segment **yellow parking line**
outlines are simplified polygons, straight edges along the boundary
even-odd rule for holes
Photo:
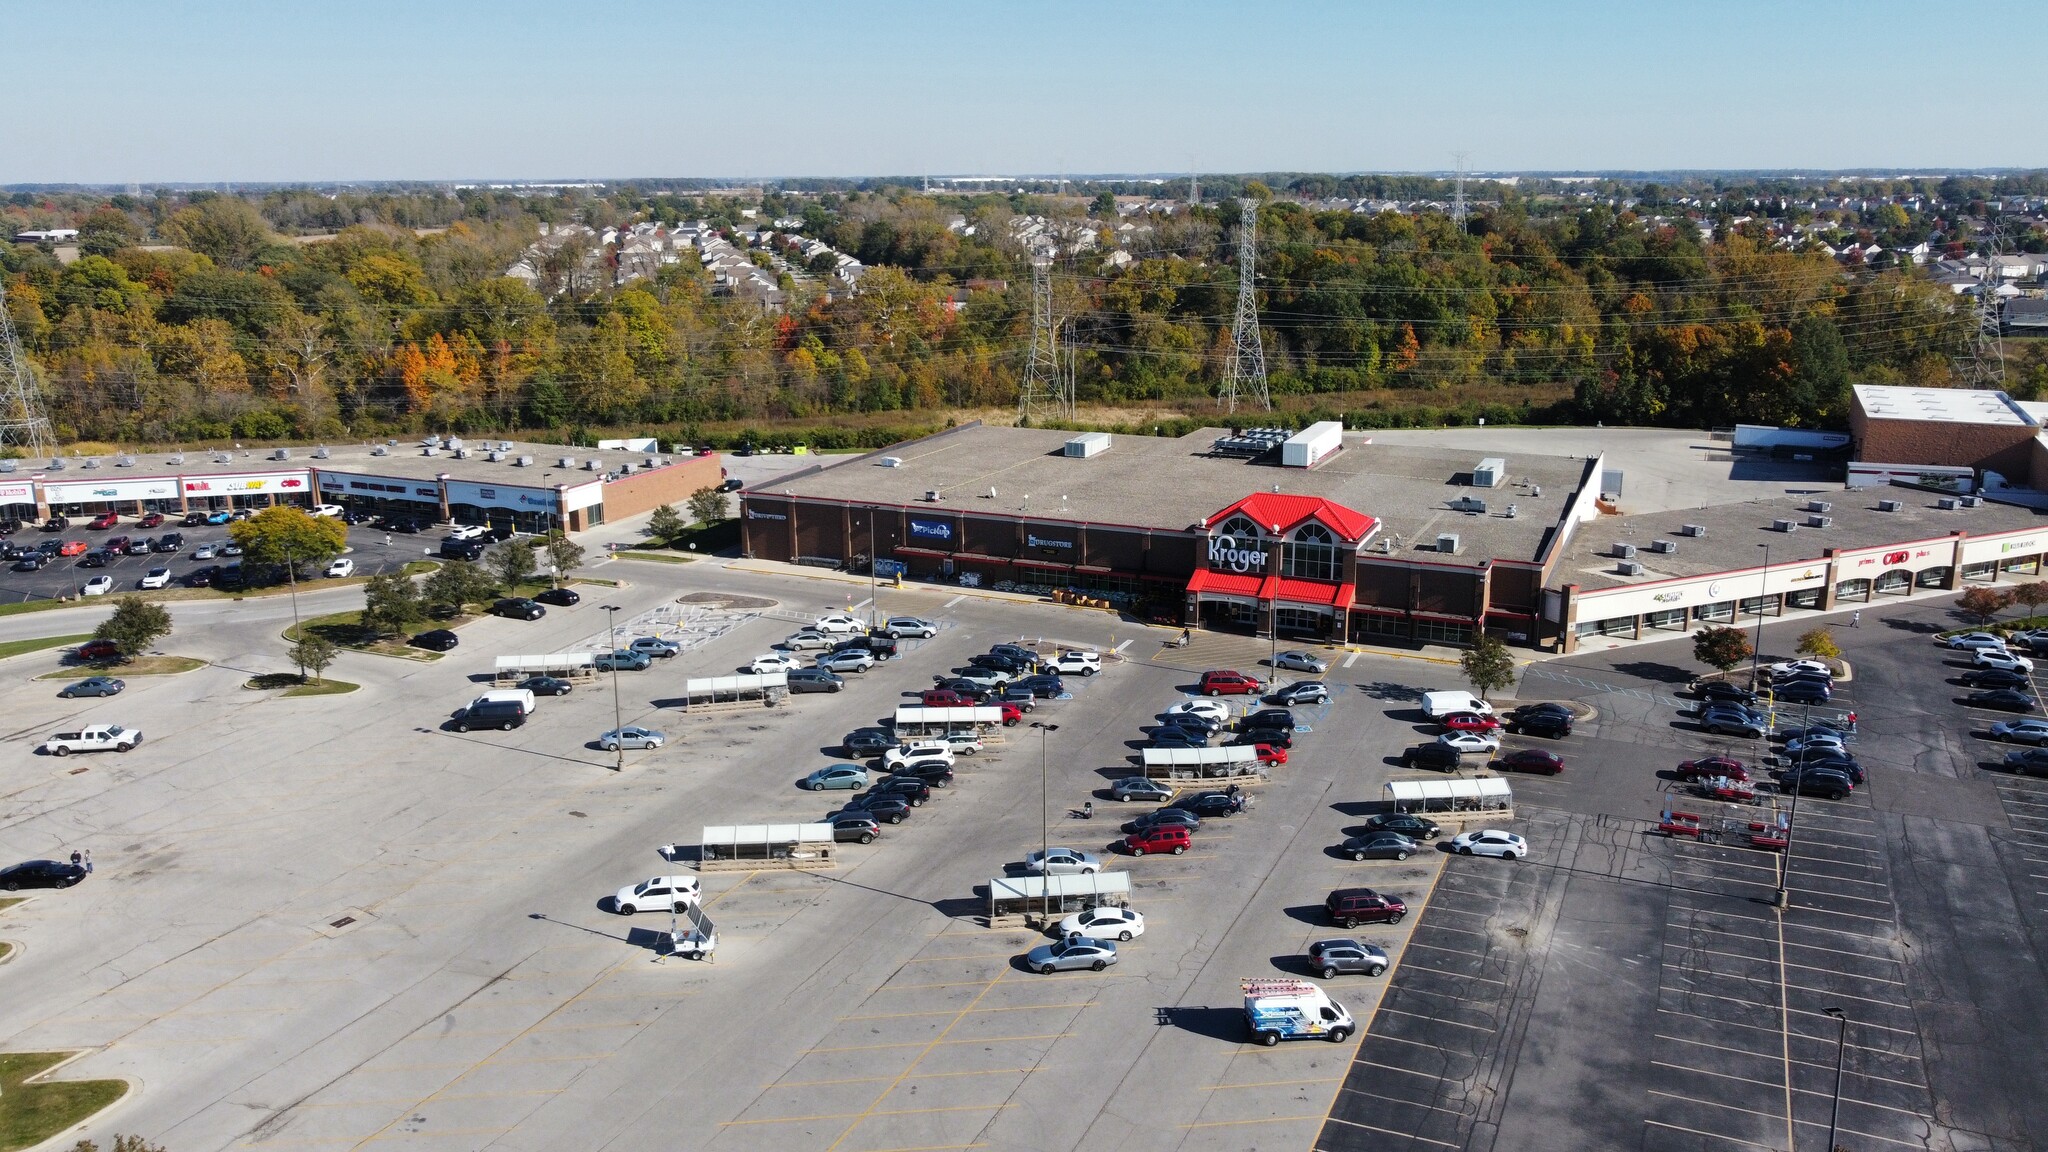
[[[802,1087],[830,1086],[844,1084],[879,1082],[889,1080],[892,1076],[878,1076],[797,1082],[780,1082],[765,1086],[763,1090]],[[955,1078],[988,1075],[1011,1074],[1028,1074],[1038,1069],[1032,1068],[1004,1068],[980,1070],[928,1073],[919,1074],[919,1079]]]
[[[916,1068],[919,1063],[936,1047],[946,1042],[947,1037],[967,1015],[980,1005],[981,1001],[1001,983],[1010,970],[1001,968],[970,1004],[960,1011],[937,1036],[932,1039],[917,1056],[913,1058],[890,1084],[881,1091],[863,1112],[853,1117],[852,1121],[828,1148],[826,1152],[833,1152],[850,1137],[865,1119],[874,1114],[881,1104]]]
[[[874,1116],[898,1116],[971,1111],[995,1111],[1014,1106],[1011,1102],[993,1104],[950,1106],[902,1110],[865,1111],[858,1113],[819,1114],[781,1118],[746,1119],[722,1122],[721,1126],[737,1126],[805,1122],[824,1120],[847,1119],[859,1120]]]
[[[964,1014],[968,1012],[978,1013],[988,1013],[1036,1010],[1076,1009],[1090,1007],[1089,1002],[1068,1002],[1042,1005],[1003,1006],[962,1010],[948,1009],[913,1012],[848,1016],[837,1018],[840,1022]]]
[[[1063,1031],[1059,1033],[981,1038],[962,1040],[941,1040],[930,1042],[934,1044],[948,1044],[1016,1042],[1064,1038],[1072,1033]],[[804,1054],[833,1053],[852,1051],[879,1050],[926,1046],[926,1041],[911,1041],[907,1042],[837,1047],[823,1047],[810,1049]]]
[[[1313,1115],[1272,1117],[1252,1119],[1208,1121],[1183,1124],[1178,1127],[1184,1129],[1193,1129],[1214,1127],[1310,1121],[1321,1122],[1325,1117]]]

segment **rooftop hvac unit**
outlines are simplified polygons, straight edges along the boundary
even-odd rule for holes
[[[1683,524],[1680,530],[1680,536],[1695,538],[1703,538],[1707,533],[1705,526],[1696,524]]]
[[[1617,564],[1617,570],[1620,575],[1629,576],[1639,576],[1644,574],[1644,568],[1642,564],[1632,561],[1622,561]]]
[[[15,472],[17,467],[16,461],[12,459],[0,460],[0,473],[6,473],[10,474]]]
[[[473,455],[472,450],[466,447],[453,449],[454,456],[459,459],[468,459]]]
[[[458,451],[464,448],[464,442],[458,437],[449,437],[446,441],[446,447],[452,451]]]
[[[100,466],[100,462],[98,458],[87,458],[82,462],[82,467],[89,470],[97,470]]]
[[[499,441],[498,446],[500,451],[509,453],[515,448],[514,443],[510,441]]]
[[[135,466],[137,462],[136,457],[124,455],[116,458],[116,467],[125,468],[131,468]]]
[[[1955,510],[1958,506],[1958,501],[1954,498],[1942,498],[1937,501],[1937,507],[1942,510]]]
[[[1797,530],[1798,525],[1792,521],[1787,519],[1777,519],[1773,521],[1772,530],[1783,533],[1790,533]]]
[[[1487,510],[1487,505],[1485,501],[1474,497],[1460,497],[1449,502],[1449,509],[1456,511],[1475,514],[1484,514]]]
[[[1663,554],[1674,554],[1678,552],[1678,547],[1675,541],[1659,539],[1651,542],[1649,546],[1652,552]]]
[[[930,503],[937,503],[941,501],[941,494],[939,490],[926,490],[923,496],[923,501]]]
[[[1980,506],[1981,502],[1981,497],[1974,495],[1967,495],[1960,498],[1960,503],[1962,507],[1969,508],[1974,508]]]
[[[631,474],[635,466],[630,462],[621,462],[618,468],[618,474],[622,476]],[[591,464],[594,468],[596,462],[592,460]]]
[[[558,467],[565,469],[572,469],[577,466],[577,462],[574,457],[564,456],[558,459]]]
[[[233,458],[230,452],[216,452],[212,458],[213,462],[217,464],[226,464],[231,463]]]
[[[64,459],[60,458],[52,458],[48,466],[48,470],[53,471],[61,471],[66,467]]]
[[[1065,442],[1063,451],[1065,456],[1073,458],[1091,458],[1109,450],[1112,444],[1111,434],[1100,432],[1090,432],[1075,436]]]
[[[598,471],[602,468],[600,460],[593,458],[584,462],[583,466],[586,471]]]
[[[378,445],[373,447],[370,454],[374,457],[383,457],[388,455],[388,448],[383,445]]]
[[[440,446],[430,444],[422,447],[422,455],[430,457],[437,456],[440,451]]]
[[[493,449],[486,454],[486,458],[488,462],[496,463],[503,461],[503,453],[495,449]]]
[[[530,455],[522,455],[517,457],[514,462],[517,467],[531,467],[535,459]]]
[[[1812,513],[1826,514],[1832,512],[1832,507],[1830,503],[1823,501],[1814,500],[1810,501],[1806,504],[1805,511]]]
[[[1436,542],[1436,552],[1455,555],[1459,550],[1460,544],[1460,538],[1458,534],[1447,533],[1438,535]]]
[[[272,459],[278,461],[285,461],[290,459],[292,454],[291,449],[282,447],[274,450],[272,455]]]
[[[167,464],[172,465],[184,465],[186,456],[182,453],[177,453],[167,458]]]
[[[1827,516],[1809,515],[1806,519],[1806,526],[1812,528],[1825,529],[1832,527],[1832,518]]]
[[[437,434],[426,437],[422,442],[422,446],[438,448],[443,445],[443,439]]]
[[[1624,559],[1633,558],[1636,554],[1636,547],[1632,544],[1618,542],[1612,545],[1612,555]]]
[[[648,456],[645,461],[645,467],[650,468],[658,468],[664,465],[664,460],[659,456]]]
[[[1888,499],[1883,499],[1878,502],[1878,510],[1882,512],[1897,512],[1901,510],[1903,506],[1902,502],[1898,500]]]
[[[328,446],[322,445],[316,448],[312,454],[312,458],[317,459],[327,459],[331,456]]]
[[[1471,482],[1474,487],[1489,488],[1498,487],[1507,481],[1508,471],[1505,458],[1483,458],[1471,471]]]

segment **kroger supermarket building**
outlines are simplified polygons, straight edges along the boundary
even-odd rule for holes
[[[40,461],[0,460],[0,503],[6,515],[26,520],[58,515],[89,516],[110,511],[126,515],[331,503],[371,512],[409,514],[431,522],[502,523],[524,532],[579,531],[667,503],[682,503],[696,490],[721,483],[718,458],[662,455],[642,444],[637,451],[436,438],[424,443],[162,453]]]
[[[756,558],[867,571],[871,557],[881,571],[983,586],[1094,591],[1161,622],[1306,639],[1468,644],[1482,627],[1516,642],[1570,651],[1590,636],[1645,638],[1711,623],[1812,612],[2037,571],[2048,546],[2048,524],[2031,508],[1886,480],[1883,487],[1844,488],[1838,479],[1822,496],[1783,494],[1674,512],[1630,513],[1625,502],[1602,497],[1622,481],[1605,456],[1470,453],[1426,444],[1387,444],[1329,422],[1293,435],[1208,429],[1175,439],[970,425],[870,454],[814,465],[743,492],[743,550]]]

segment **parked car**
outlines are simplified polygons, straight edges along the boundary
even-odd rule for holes
[[[844,678],[821,668],[799,668],[786,673],[786,684],[791,693],[828,693],[841,691],[845,683]]]
[[[2048,720],[2029,718],[1995,723],[1990,730],[1991,737],[2003,741],[2036,745],[2048,744]]]
[[[85,596],[101,596],[111,591],[113,584],[112,578],[104,574],[87,579],[81,587],[81,593]]]
[[[1100,906],[1068,916],[1056,925],[1056,933],[1063,938],[1076,935],[1097,939],[1115,939],[1126,942],[1144,933],[1144,917],[1128,907]]]
[[[913,776],[892,775],[873,785],[873,793],[896,796],[914,807],[923,805],[929,801],[932,787],[926,782]]]
[[[113,557],[103,550],[89,552],[80,559],[79,566],[83,568],[98,568],[106,566]]]
[[[1088,677],[1098,674],[1101,670],[1101,658],[1099,653],[1091,651],[1073,650],[1063,650],[1053,659],[1047,663],[1053,672],[1063,675],[1077,675]]]
[[[1741,762],[1729,757],[1712,756],[1679,762],[1675,771],[1678,780],[1688,782],[1719,777],[1745,782],[1750,778],[1746,766]]]
[[[1122,848],[1134,856],[1162,853],[1178,855],[1185,853],[1192,845],[1190,830],[1185,827],[1173,824],[1162,824],[1133,832],[1123,838]]]
[[[143,535],[130,539],[125,548],[125,554],[132,556],[143,556],[152,554],[154,549],[151,540]],[[77,551],[81,553],[86,549],[85,541],[76,541],[78,547]],[[67,550],[72,544],[67,543]],[[73,554],[67,551],[66,555]]]
[[[629,650],[640,653],[654,659],[664,659],[676,657],[681,651],[681,645],[674,641],[652,636],[636,637],[628,646]]]
[[[873,816],[865,812],[843,812],[833,816],[830,821],[835,842],[855,842],[863,844],[872,843],[880,834],[880,826]]]
[[[1071,848],[1056,846],[1047,850],[1030,852],[1024,859],[1024,869],[1027,873],[1053,875],[1094,874],[1101,870],[1101,860],[1092,854]]]
[[[1222,724],[1210,718],[1190,713],[1180,713],[1163,716],[1156,727],[1165,728],[1176,728],[1206,738],[1212,737],[1222,731]]]
[[[768,653],[755,658],[745,670],[752,674],[771,674],[777,672],[786,672],[802,666],[795,657],[781,653]]]
[[[1791,705],[1818,705],[1827,703],[1831,696],[1831,690],[1824,685],[1805,682],[1796,682],[1781,688],[1775,689],[1773,694],[1777,703]]]
[[[1143,833],[1155,828],[1168,827],[1179,827],[1191,833],[1199,829],[1202,820],[1195,813],[1177,806],[1158,808],[1135,817],[1123,824],[1121,830],[1126,833]]]
[[[847,755],[855,757],[875,756],[896,745],[897,741],[893,734],[878,727],[856,729],[843,738],[842,747]]]
[[[956,755],[954,748],[948,741],[941,739],[918,739],[891,748],[884,752],[881,758],[882,765],[885,769],[920,759],[938,759],[950,764]],[[978,739],[973,746],[977,751],[980,745]]]
[[[1501,721],[1494,716],[1473,712],[1456,712],[1448,715],[1442,719],[1441,724],[1446,730],[1464,732],[1493,733],[1502,727]]]
[[[1062,680],[1057,674],[1031,674],[1014,681],[1006,688],[1006,694],[1022,691],[1032,698],[1055,699],[1065,694],[1066,690]]]
[[[310,515],[317,517],[341,517],[345,510],[341,505],[323,503],[313,506],[310,510]]]
[[[1463,832],[1451,839],[1451,850],[1455,853],[1467,856],[1490,856],[1513,860],[1525,857],[1529,853],[1526,841],[1519,835],[1496,829],[1483,829]]]
[[[1204,734],[1175,726],[1167,725],[1154,729],[1147,734],[1147,747],[1161,749],[1197,749],[1209,747],[1209,739]]]
[[[119,519],[118,514],[111,512],[106,512],[97,516],[88,523],[87,527],[92,530],[105,530],[110,529],[118,523]]]
[[[1538,749],[1522,749],[1511,752],[1492,761],[1490,766],[1497,771],[1512,771],[1548,775],[1559,775],[1564,769],[1564,761],[1554,753]]]
[[[1709,710],[1700,716],[1701,727],[1711,733],[1750,739],[1762,739],[1769,728],[1767,722],[1757,720],[1745,712],[1741,713]]]
[[[1231,714],[1231,707],[1217,700],[1199,698],[1181,702],[1166,708],[1161,717],[1183,714],[1191,714],[1206,717],[1220,723],[1227,721]]]
[[[445,652],[455,649],[459,644],[459,638],[453,631],[445,629],[435,629],[415,635],[409,642],[412,646],[433,651]]]
[[[1370,888],[1341,888],[1330,893],[1326,899],[1325,908],[1331,920],[1347,929],[1354,929],[1364,923],[1379,923],[1398,924],[1405,916],[1405,903],[1397,898],[1384,895]]]
[[[169,585],[172,573],[170,568],[161,566],[149,569],[138,581],[138,587],[145,590],[165,588]]]
[[[470,541],[480,539],[486,535],[487,528],[481,525],[465,524],[451,526],[446,538],[451,540],[462,541]]]
[[[1411,770],[1426,768],[1448,772],[1457,770],[1461,765],[1461,752],[1442,743],[1427,743],[1410,747],[1401,755],[1400,762],[1402,766]]]
[[[2036,747],[2011,751],[2004,756],[2003,763],[2007,771],[2021,775],[2037,775],[2048,776],[2048,748]]]
[[[557,696],[568,695],[573,689],[573,684],[568,681],[547,675],[535,675],[520,681],[515,687],[532,692],[536,695]]]
[[[1844,800],[1853,790],[1854,782],[1847,773],[1834,768],[1815,766],[1808,766],[1778,774],[1778,784],[1781,791],[1798,793],[1802,795],[1817,796],[1836,801]]]
[[[679,913],[698,903],[701,897],[700,880],[693,876],[654,877],[635,885],[629,885],[620,889],[613,898],[614,907],[620,915],[633,915],[642,909]]]
[[[206,515],[204,523],[208,525],[223,525],[229,523],[233,518],[233,512],[226,510],[217,510]]]
[[[69,540],[62,543],[58,550],[58,554],[63,557],[70,557],[82,555],[90,549],[88,543],[83,540]],[[145,541],[143,551],[147,552],[147,546]]]
[[[1464,753],[1491,754],[1498,751],[1500,744],[1500,738],[1490,733],[1449,731],[1442,734],[1436,739],[1438,743]]]
[[[538,620],[546,615],[545,607],[528,598],[506,598],[495,601],[490,610],[491,614],[500,617],[528,621]]]
[[[1197,689],[1201,694],[1212,697],[1224,695],[1256,695],[1262,690],[1260,681],[1237,672],[1226,670],[1213,670],[1203,673],[1198,682]]]
[[[2039,705],[2034,697],[2027,693],[2010,689],[2000,689],[1973,693],[1965,697],[1963,701],[1967,706],[2019,713],[2034,712]]]
[[[1326,685],[1319,681],[1300,681],[1286,686],[1267,697],[1271,702],[1282,705],[1294,705],[1324,703],[1329,699],[1329,693]]]
[[[869,779],[867,771],[863,768],[847,765],[832,765],[812,771],[804,780],[801,786],[812,791],[831,789],[865,789],[868,785]]]
[[[1348,838],[1339,846],[1339,851],[1356,862],[1368,859],[1389,859],[1404,860],[1420,850],[1420,846],[1407,836],[1391,831],[1379,831]]]
[[[952,764],[946,760],[934,757],[922,757],[904,762],[889,769],[889,775],[893,778],[915,778],[934,788],[950,788],[955,776]]]
[[[1114,782],[1110,789],[1112,798],[1118,801],[1142,800],[1164,802],[1172,799],[1176,793],[1174,789],[1158,781],[1143,777],[1125,777]]]
[[[911,804],[899,795],[877,792],[854,797],[840,812],[854,811],[865,812],[880,822],[892,824],[902,823],[911,813]]]
[[[1959,634],[1936,641],[1951,650],[2003,649],[2007,646],[2004,638],[1994,633],[1979,631]]]
[[[1823,723],[1815,723],[1803,727],[1797,726],[1780,730],[1773,734],[1773,738],[1783,741],[1787,741],[1808,735],[1828,734],[1845,739],[1850,734],[1845,728]]]
[[[817,659],[815,666],[837,674],[854,673],[863,673],[873,667],[876,661],[873,655],[866,651],[850,650],[828,654]]]
[[[593,667],[600,671],[642,671],[650,667],[651,661],[646,655],[626,649],[617,649],[608,653],[598,653],[593,660]]]
[[[216,566],[208,565],[189,571],[183,580],[188,587],[207,587],[213,584],[220,571]]]
[[[218,551],[217,546],[211,542],[199,545],[192,554],[192,560],[197,561],[205,561],[214,559]]]
[[[1786,662],[1776,663],[1769,666],[1768,671],[1774,677],[1805,673],[1819,674],[1832,678],[1833,674],[1831,667],[1823,661],[1812,659],[1802,659]]]
[[[818,650],[830,650],[836,642],[835,637],[814,629],[807,628],[793,633],[782,642],[782,646],[791,651]]]
[[[1273,668],[1307,672],[1319,675],[1325,673],[1329,666],[1328,660],[1308,652],[1299,650],[1290,650],[1277,653],[1271,661]]]
[[[87,875],[86,869],[79,865],[53,860],[40,859],[26,861],[0,870],[0,890],[11,892],[36,888],[67,888],[77,884]]]
[[[190,511],[184,515],[180,521],[182,527],[198,527],[208,522],[208,513],[201,511]]]
[[[1235,726],[1238,731],[1270,730],[1292,732],[1296,726],[1296,719],[1288,708],[1266,708],[1246,714],[1237,721]]]
[[[545,590],[537,594],[534,598],[541,603],[558,606],[574,606],[580,603],[580,594],[571,589],[558,587]]]
[[[86,662],[93,662],[119,659],[121,654],[119,647],[111,640],[94,639],[80,645],[73,651],[77,659]]]
[[[327,578],[344,578],[352,576],[355,570],[355,560],[345,557],[332,560],[326,567],[323,574]]]
[[[1979,648],[1972,653],[1972,664],[1977,667],[1996,668],[2022,672],[2032,672],[2034,668],[2031,658],[2015,654],[2005,649]]]
[[[921,692],[919,696],[920,704],[925,707],[947,708],[954,707],[970,707],[980,702],[979,698],[966,695],[951,688],[936,688]]]
[[[1842,751],[1846,746],[1846,740],[1841,736],[1829,733],[1804,735],[1787,740],[1783,748],[1784,753],[1795,756],[1814,750],[1827,749]]]
[[[985,702],[993,693],[991,688],[958,677],[934,675],[934,690],[949,691],[966,700],[968,704],[979,704]],[[932,706],[967,706],[965,705],[928,705]]]
[[[968,658],[968,667],[986,669],[1007,673],[1013,678],[1033,673],[1038,666],[1036,660],[1021,660],[1005,654],[983,653],[973,655]]]
[[[1396,812],[1375,814],[1364,822],[1363,831],[1367,833],[1385,831],[1401,833],[1413,840],[1434,840],[1440,835],[1441,829],[1437,823],[1412,813]]]
[[[525,704],[519,701],[482,698],[458,712],[451,725],[455,731],[465,733],[474,728],[495,728],[507,732],[526,723],[528,714]]]
[[[814,630],[828,634],[849,635],[867,631],[867,625],[857,617],[844,613],[835,613],[821,616],[810,627]]]
[[[125,689],[125,682],[117,678],[100,676],[93,676],[69,684],[56,694],[61,698],[90,697],[102,697],[116,695]]]
[[[1008,643],[998,643],[990,648],[990,654],[1007,656],[1029,664],[1035,664],[1039,657],[1035,650],[1021,645]]]
[[[892,616],[887,619],[880,629],[883,634],[892,638],[929,638],[935,635],[938,629],[936,624],[915,616]]]
[[[1014,677],[1009,673],[995,669],[972,667],[962,671],[951,679],[965,682],[992,693],[1005,688]]]
[[[2023,689],[2031,685],[2031,678],[2023,672],[2004,668],[1974,668],[1961,674],[1959,681],[1963,686],[1981,689]]]
[[[1065,970],[1086,969],[1101,971],[1118,960],[1114,943],[1087,937],[1075,938],[1063,936],[1060,940],[1031,949],[1024,958],[1026,966],[1037,973],[1048,974]]]
[[[1703,681],[1694,683],[1693,689],[1694,695],[1703,700],[1732,702],[1744,705],[1753,705],[1758,700],[1755,693],[1738,685],[1725,681]]]
[[[74,730],[56,733],[39,746],[40,752],[61,757],[73,752],[104,751],[110,750],[122,753],[131,751],[143,742],[143,732],[116,724],[97,724]]]
[[[1510,716],[1506,725],[1507,731],[1512,734],[1552,739],[1561,739],[1572,734],[1575,717],[1568,711],[1551,711],[1545,710],[1524,713]]]
[[[666,743],[665,733],[638,726],[630,725],[623,728],[606,731],[598,737],[598,744],[606,751],[661,748]]]
[[[1306,950],[1306,959],[1309,967],[1327,981],[1341,974],[1363,974],[1374,977],[1382,975],[1389,967],[1389,960],[1383,948],[1348,938],[1313,941]]]

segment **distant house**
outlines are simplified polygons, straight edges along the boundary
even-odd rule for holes
[[[80,232],[76,229],[60,228],[26,230],[15,234],[14,242],[31,244],[45,242],[56,244],[77,242]]]
[[[2008,298],[2003,301],[2000,317],[2001,331],[2008,334],[2048,335],[2048,299],[2030,298]]]

